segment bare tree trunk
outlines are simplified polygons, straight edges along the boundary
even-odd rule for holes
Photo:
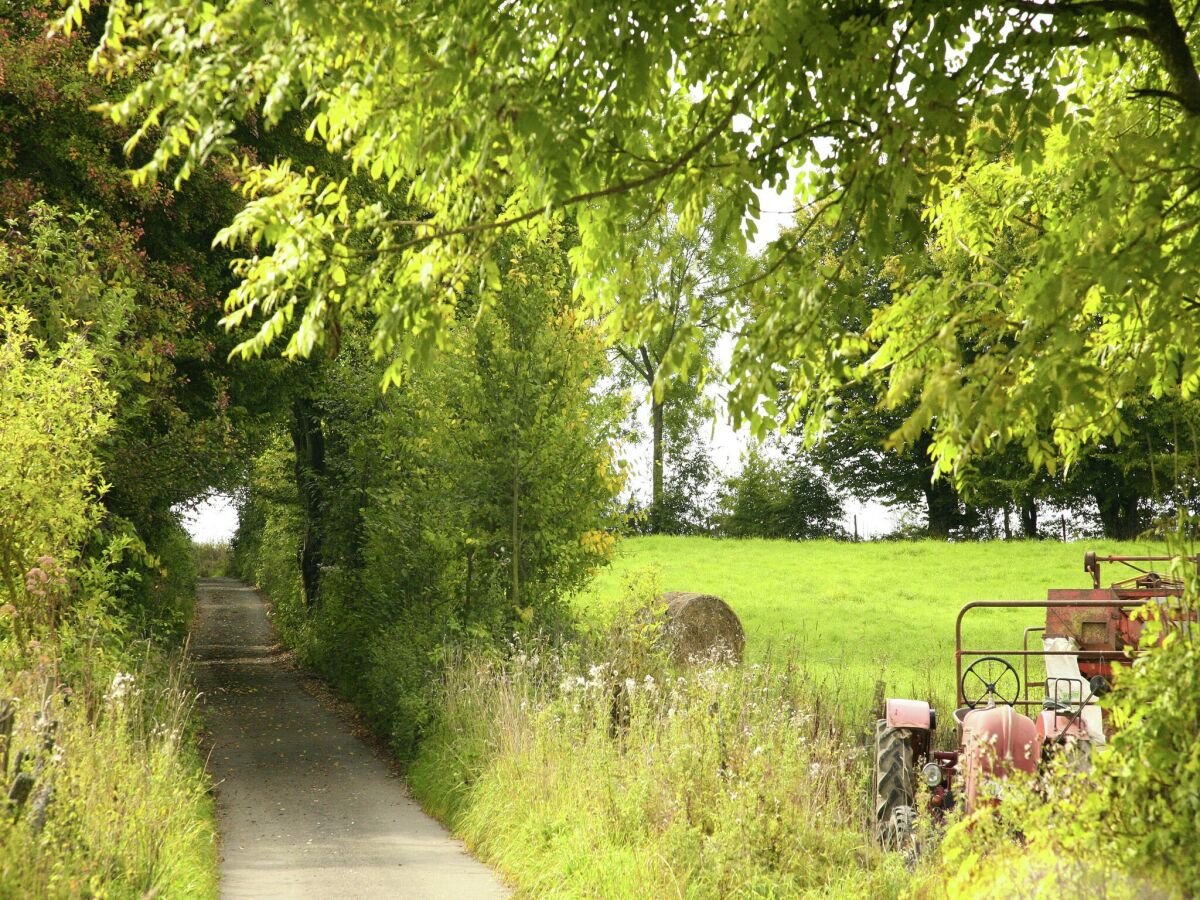
[[[663,402],[654,399],[652,387],[651,402],[653,457],[651,520],[651,533],[660,533],[663,527],[663,445],[664,439]]]
[[[1022,499],[1020,512],[1022,531],[1024,538],[1036,539],[1039,535],[1037,508],[1036,502],[1032,496],[1026,494]]]
[[[518,455],[514,453],[513,464],[512,497],[511,526],[511,550],[512,554],[511,571],[511,601],[516,608],[520,606],[520,578],[519,574],[520,556],[520,541],[519,518],[520,496],[519,461]]]
[[[298,397],[293,400],[291,430],[295,455],[295,477],[304,525],[299,557],[299,563],[305,602],[310,607],[316,603],[319,593],[323,557],[321,517],[324,511],[324,488],[326,473],[324,436],[318,412],[310,397]]]

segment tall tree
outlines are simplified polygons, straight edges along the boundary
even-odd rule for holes
[[[923,509],[929,536],[945,539],[965,523],[964,509],[957,489],[949,479],[937,477],[936,466],[929,454],[931,438],[927,432],[908,446],[887,448],[889,438],[904,421],[904,414],[878,410],[878,397],[863,385],[851,391],[843,391],[839,396],[839,411],[829,430],[812,452],[813,458],[840,489],[858,498],[880,500],[884,505]]]
[[[698,457],[688,449],[703,422],[712,415],[712,405],[704,393],[705,375],[713,363],[719,295],[742,275],[746,265],[732,252],[729,236],[714,232],[715,206],[711,207],[695,233],[684,233],[677,229],[677,215],[656,216],[638,230],[639,264],[628,275],[624,294],[642,298],[642,311],[653,315],[653,324],[633,341],[617,340],[612,347],[621,382],[634,383],[644,393],[649,410],[651,457],[651,498],[648,526],[652,533],[677,530],[682,524],[666,508],[686,506],[686,498],[665,496],[666,448],[679,452],[675,483],[678,490],[699,474]]]
[[[1014,536],[1012,519],[1014,512],[1021,537],[1029,539],[1040,538],[1039,511],[1047,504],[1068,505],[1067,493],[1062,480],[1032,466],[1026,456],[1013,446],[1000,450],[996,450],[977,460],[965,477],[967,498],[975,505],[991,510],[999,510],[1003,518],[1003,534],[1006,539]]]
[[[1197,403],[1140,398],[1126,404],[1120,412],[1124,433],[1131,435],[1123,440],[1104,440],[1088,450],[1075,465],[1067,469],[1057,481],[1057,493],[1063,504],[1098,520],[1099,530],[1105,537],[1122,540],[1135,539],[1151,524],[1156,514],[1193,502],[1197,474],[1200,470],[1200,446],[1196,443],[1200,425],[1200,407]]]

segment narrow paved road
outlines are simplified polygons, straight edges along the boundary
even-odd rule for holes
[[[221,889],[223,897],[402,898],[491,898],[506,894],[489,868],[472,859],[456,841],[408,797],[403,783],[349,729],[343,720],[302,688],[297,674],[277,660],[278,646],[261,600],[252,589],[233,579],[202,579],[192,649],[211,745],[210,770],[216,786],[221,849]]]

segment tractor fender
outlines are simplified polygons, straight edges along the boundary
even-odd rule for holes
[[[888,726],[894,728],[912,728],[930,730],[934,727],[932,711],[929,704],[925,701],[902,699],[887,699],[885,716]]]
[[[1050,710],[1044,710],[1039,715],[1036,724],[1037,732],[1041,743],[1059,738],[1064,735],[1085,741],[1089,739],[1089,733],[1078,717],[1072,722],[1070,716],[1058,714]]]
[[[962,717],[963,763],[967,812],[973,811],[979,801],[998,790],[998,783],[1014,771],[1032,773],[1036,771],[1041,752],[1042,736],[1033,720],[1008,706],[972,709]]]

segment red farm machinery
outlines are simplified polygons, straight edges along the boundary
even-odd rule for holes
[[[876,723],[873,812],[878,838],[885,847],[899,849],[910,845],[917,808],[917,787],[923,782],[928,791],[930,812],[937,818],[961,803],[968,811],[1000,793],[1002,780],[1015,771],[1035,773],[1055,754],[1064,754],[1081,766],[1089,766],[1093,749],[1104,746],[1112,731],[1098,701],[1110,688],[1114,666],[1129,665],[1137,653],[1143,622],[1133,613],[1150,602],[1166,603],[1183,595],[1183,583],[1152,570],[1155,564],[1168,564],[1172,557],[1101,556],[1088,552],[1083,566],[1093,581],[1090,589],[1050,589],[1046,601],[974,601],[960,608],[955,625],[956,708],[953,717],[957,732],[956,750],[935,749],[936,712],[926,701],[888,698],[884,717]],[[1044,620],[1025,628],[1020,648],[964,647],[963,621],[996,609],[1044,610]],[[1132,576],[1102,588],[1100,568],[1103,563],[1125,566]]]

